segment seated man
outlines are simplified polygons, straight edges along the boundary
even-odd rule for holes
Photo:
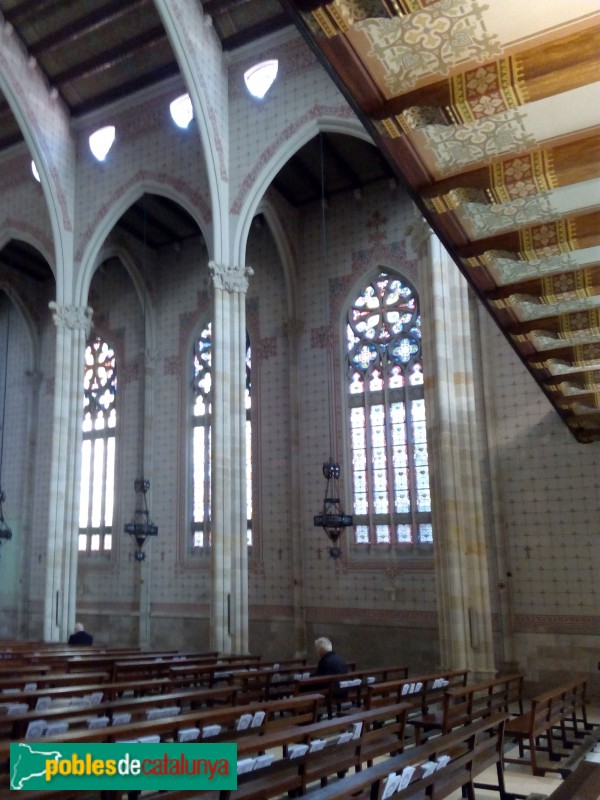
[[[332,641],[325,637],[320,637],[314,642],[318,660],[317,668],[313,675],[317,676],[322,675],[327,675],[346,674],[348,671],[347,665],[343,659],[333,651]]]
[[[93,636],[86,632],[82,623],[79,622],[75,625],[73,634],[70,635],[68,642],[69,645],[80,646],[93,645]]]

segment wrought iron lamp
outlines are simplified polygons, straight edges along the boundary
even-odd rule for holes
[[[136,505],[132,521],[124,525],[124,532],[132,536],[137,541],[137,549],[134,555],[135,561],[142,562],[146,557],[143,547],[148,537],[158,535],[158,527],[151,521],[148,507],[147,496],[150,486],[150,482],[147,478],[141,477],[134,480],[134,489],[136,493]],[[141,383],[141,402],[142,420],[145,421],[145,384],[147,351],[146,346],[146,303],[144,294],[143,309],[143,360],[144,366]],[[143,276],[145,279],[146,271],[147,229],[146,198],[144,195],[143,202]],[[141,464],[141,472],[145,473],[144,435],[142,435]]]
[[[353,517],[343,513],[339,496],[338,483],[341,471],[339,465],[330,457],[329,461],[323,464],[323,474],[327,481],[322,513],[314,517],[314,526],[323,528],[333,545],[329,549],[330,556],[335,559],[341,557],[342,552],[337,543],[345,527],[353,527]]]
[[[3,508],[3,504],[6,498],[5,492],[2,488],[2,476],[3,454],[5,423],[6,400],[7,390],[9,337],[10,329],[10,301],[8,301],[6,328],[6,347],[4,363],[4,374],[3,395],[0,446],[0,545],[5,541],[10,541],[12,538],[12,531],[4,519]]]
[[[136,494],[136,507],[132,521],[124,525],[124,532],[134,537],[137,543],[137,549],[134,556],[135,560],[140,561],[145,560],[146,556],[143,547],[147,538],[158,534],[158,528],[150,519],[146,495],[150,487],[150,481],[144,478],[134,480],[134,487]]]

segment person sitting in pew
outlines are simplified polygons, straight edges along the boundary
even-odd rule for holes
[[[80,622],[77,622],[74,628],[74,632],[70,636],[68,640],[68,645],[79,646],[93,645],[93,636],[85,631],[84,625]]]
[[[333,675],[349,673],[346,663],[338,654],[334,652],[331,640],[325,637],[319,637],[314,643],[318,661],[317,667],[312,676]]]

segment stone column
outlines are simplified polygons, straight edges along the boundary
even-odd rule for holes
[[[246,327],[245,297],[253,270],[249,267],[226,266],[210,261],[209,268],[213,284],[212,355],[212,389],[211,522],[212,594],[211,629],[211,649],[226,653],[248,653],[248,587],[245,420],[246,414],[244,401],[245,389]]]
[[[419,257],[420,292],[422,318],[428,448],[429,452],[441,664],[449,668],[467,668],[480,677],[487,677],[495,673],[493,646],[488,562],[482,493],[481,450],[478,434],[478,418],[475,392],[472,313],[468,284],[438,239],[422,221],[412,227],[412,244]]]
[[[92,309],[88,307],[63,306],[51,301],[50,305],[57,331],[56,348],[52,454],[49,499],[48,533],[44,611],[44,640],[65,642],[75,623],[79,516],[80,473],[82,430],[82,379],[86,342],[90,332]]]
[[[303,324],[295,319],[286,321],[284,328],[288,343],[288,358],[290,378],[289,396],[290,400],[290,495],[292,499],[290,510],[290,524],[292,563],[295,656],[300,658],[307,656],[307,642],[304,597],[304,571],[301,521],[302,517],[301,501],[302,493],[299,443],[301,434],[299,427],[299,414],[300,395],[298,361],[298,346],[300,337],[303,331]]]

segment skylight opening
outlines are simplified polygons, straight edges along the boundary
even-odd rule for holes
[[[106,126],[92,133],[89,138],[89,145],[92,153],[98,161],[104,161],[115,139],[115,126]]]
[[[250,94],[258,99],[263,99],[276,79],[278,70],[278,61],[274,59],[265,61],[255,65],[247,70],[244,74],[244,78],[246,86]]]
[[[193,106],[188,93],[180,96],[170,103],[170,110],[171,116],[176,125],[182,129],[186,129],[193,118]]]

